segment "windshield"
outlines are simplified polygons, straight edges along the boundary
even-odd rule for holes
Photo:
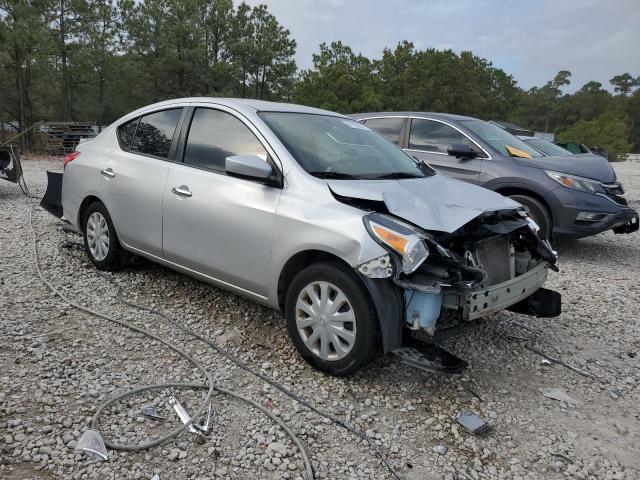
[[[470,130],[500,153],[507,156],[517,156],[526,158],[531,157],[539,157],[544,156],[534,148],[528,145],[523,141],[505,130],[489,122],[473,119],[475,120],[461,120],[460,123]]]
[[[356,179],[408,178],[423,177],[434,174],[428,167],[422,166],[383,136],[354,120],[332,116],[301,113],[279,112],[260,112],[261,117],[305,171],[319,178]]]
[[[573,154],[569,151],[557,145],[542,139],[527,139],[526,142],[538,150],[547,155],[552,156],[572,156]]]

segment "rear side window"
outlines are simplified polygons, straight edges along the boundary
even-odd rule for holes
[[[396,144],[399,144],[402,126],[405,119],[397,117],[391,117],[389,118],[379,118],[369,119],[364,122],[366,126],[380,133]]]
[[[204,108],[197,108],[194,114],[185,148],[184,163],[195,166],[224,172],[226,157],[237,155],[257,155],[266,161],[267,153],[262,145],[248,127],[235,117],[225,112]]]
[[[117,132],[118,140],[122,149],[125,150],[129,150],[134,137],[139,120],[139,117],[118,127]]]
[[[423,119],[412,119],[409,141],[409,149],[421,150],[429,152],[446,153],[449,146],[453,144],[464,144],[476,149],[478,149],[471,140],[463,134],[449,125],[439,122]]]
[[[168,158],[176,128],[182,112],[182,108],[178,108],[157,112],[141,117],[131,148],[132,151],[163,158]]]

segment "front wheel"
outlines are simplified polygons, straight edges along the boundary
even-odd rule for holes
[[[508,197],[523,205],[526,209],[530,217],[537,223],[540,228],[538,234],[541,239],[550,239],[552,231],[552,223],[551,216],[544,204],[538,200],[526,195],[513,194]]]
[[[285,313],[289,335],[301,356],[315,368],[331,375],[347,375],[363,367],[370,361],[378,346],[379,332],[377,315],[365,287],[353,271],[337,263],[323,263],[309,266],[297,274],[288,288],[285,304]]]

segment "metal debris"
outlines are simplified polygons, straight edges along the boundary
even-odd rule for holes
[[[550,356],[546,354],[540,350],[530,345],[525,344],[524,347],[533,352],[539,355],[550,362],[555,363],[561,365],[578,374],[591,379],[597,379],[599,378],[592,374],[579,369],[560,360]]]
[[[154,419],[159,420],[165,420],[168,418],[167,417],[159,415],[157,412],[156,406],[154,405],[146,405],[142,407],[141,412],[144,416]]]
[[[207,433],[209,429],[212,411],[212,406],[210,403],[209,406],[206,420],[204,424],[188,423],[191,417],[188,413],[180,403],[175,397],[171,396],[169,399],[169,405],[171,405],[176,413],[176,414],[183,424],[189,424],[187,430],[192,433]]]
[[[151,479],[152,480],[160,480],[160,476],[156,473]]]
[[[100,461],[107,461],[108,458],[106,449],[103,438],[99,432],[91,428],[86,430],[79,439],[76,448],[76,450],[80,451],[93,459]]]
[[[543,395],[548,398],[563,402],[568,403],[575,405],[577,402],[565,392],[561,389],[557,388],[544,388],[540,389]]]
[[[476,414],[466,410],[464,410],[457,413],[456,417],[456,421],[465,428],[472,433],[479,435],[489,432],[492,428],[489,424],[485,422]]]

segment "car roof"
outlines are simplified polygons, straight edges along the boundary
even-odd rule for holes
[[[453,114],[432,112],[403,111],[405,112],[375,112],[351,114],[350,117],[357,119],[365,119],[375,117],[388,117],[399,116],[406,117],[429,118],[441,120],[457,121],[462,120],[475,120],[475,118],[467,116]]]
[[[145,106],[139,110],[142,111],[168,106],[191,103],[213,103],[225,106],[246,112],[251,111],[263,111],[320,114],[338,116],[342,116],[341,114],[311,107],[288,103],[273,102],[260,100],[237,98],[211,97],[189,97],[169,100]]]

